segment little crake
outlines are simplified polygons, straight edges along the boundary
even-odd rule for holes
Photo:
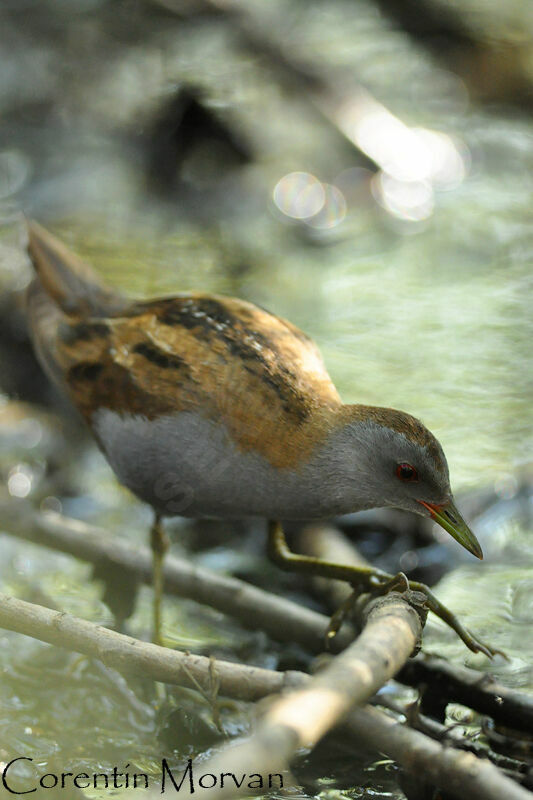
[[[395,409],[342,404],[313,341],[291,324],[245,301],[198,292],[144,301],[131,301],[106,287],[89,267],[74,256],[59,240],[35,223],[29,223],[29,251],[37,276],[28,291],[28,313],[36,351],[47,372],[69,395],[86,420],[119,480],[156,511],[151,541],[154,554],[155,632],[159,637],[162,560],[166,545],[159,519],[172,514],[234,518],[260,516],[270,520],[270,549],[281,566],[344,578],[357,587],[379,591],[395,584],[391,576],[372,570],[320,563],[288,552],[278,519],[317,519],[374,507],[390,506],[433,518],[470,552],[481,559],[481,547],[454,505],[445,456],[437,439],[416,418]],[[450,613],[420,583],[411,585],[426,592],[429,607],[450,624],[473,651],[493,652],[470,635]]]

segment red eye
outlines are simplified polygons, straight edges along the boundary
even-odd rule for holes
[[[408,463],[404,462],[397,465],[396,470],[396,474],[399,479],[403,481],[409,482],[418,481],[418,474],[415,468]]]

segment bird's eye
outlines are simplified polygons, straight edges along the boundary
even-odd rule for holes
[[[399,479],[403,481],[409,482],[418,481],[418,474],[416,469],[408,463],[404,462],[397,465],[396,470],[396,474]]]

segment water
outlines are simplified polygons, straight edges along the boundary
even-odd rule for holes
[[[277,70],[238,47],[230,27],[208,18],[182,21],[136,6],[77,3],[78,12],[67,21],[58,2],[46,10],[60,34],[52,37],[46,15],[35,12],[29,24],[5,3],[6,60],[14,67],[3,72],[1,110],[6,123],[0,137],[0,260],[3,286],[21,287],[29,276],[20,245],[19,208],[46,222],[115,286],[143,297],[196,288],[246,297],[290,320],[315,338],[344,401],[396,406],[422,418],[444,444],[456,492],[465,499],[478,488],[496,493],[474,522],[487,556],[483,565],[466,561],[442,581],[436,593],[478,633],[511,656],[488,667],[502,682],[532,692],[533,559],[530,492],[532,430],[531,289],[533,166],[533,122],[524,110],[470,105],[466,85],[380,15],[372,2],[343,3],[286,3],[249,5],[266,16],[265,30],[276,33],[289,54],[361,83],[409,126],[445,132],[456,143],[465,167],[465,178],[414,203],[402,193],[380,195],[372,174],[305,98],[279,83]],[[128,686],[90,662],[6,632],[0,646],[0,761],[14,753],[34,758],[37,765],[94,773],[118,763],[156,774],[162,754],[171,752],[178,763],[210,749],[198,731],[210,712],[196,700],[190,703],[191,731],[171,713],[190,706],[178,693],[165,698],[140,681]],[[12,492],[145,541],[149,514],[116,484],[100,456],[85,442],[72,441],[30,407],[16,413],[31,423],[16,438],[3,439],[2,474]],[[185,162],[181,194],[156,196],[145,178],[152,110],[182,82],[191,81],[205,90],[220,113],[250,143],[256,159],[237,170],[215,172],[204,149]],[[87,565],[2,537],[3,589],[108,625],[111,619]],[[246,653],[251,662],[274,667],[284,650],[194,604],[170,599],[165,603],[165,627],[178,646],[205,652]],[[303,797],[401,797],[391,772],[370,757],[356,766],[339,752],[332,768],[323,754],[314,758]],[[320,217],[295,221],[276,205],[274,188],[295,171],[343,191]],[[260,571],[263,556],[254,536],[236,553],[222,541],[196,556],[221,569],[233,563]],[[437,622],[428,625],[427,649],[487,670],[486,660],[468,653],[459,641]],[[143,589],[130,629],[144,635],[149,627],[151,594]],[[249,724],[242,708],[231,704],[222,712],[226,728],[234,734]],[[192,529],[177,522],[176,550],[198,542]],[[4,431],[13,431],[13,417],[7,416]]]

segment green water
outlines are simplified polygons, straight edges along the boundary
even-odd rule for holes
[[[305,99],[279,87],[271,66],[236,47],[232,30],[211,20],[176,22],[149,16],[143,39],[112,36],[111,13],[103,23],[96,2],[58,26],[65,34],[55,39],[41,19],[29,35],[15,14],[6,30],[17,34],[19,51],[28,54],[24,99],[30,104],[32,79],[56,111],[35,122],[13,112],[17,76],[5,73],[3,110],[12,114],[1,148],[10,178],[16,192],[3,191],[0,265],[4,284],[23,283],[26,275],[16,212],[18,207],[43,220],[117,287],[143,297],[197,288],[245,297],[287,318],[315,338],[344,401],[396,406],[420,417],[437,434],[447,453],[454,487],[460,496],[472,490],[496,491],[494,504],[476,519],[487,558],[482,564],[467,560],[440,582],[436,592],[477,633],[509,654],[509,663],[471,655],[450,632],[432,621],[426,633],[426,649],[490,671],[506,684],[533,692],[533,539],[531,533],[531,453],[533,421],[531,282],[533,249],[533,122],[524,110],[469,105],[464,84],[379,14],[371,2],[342,3],[269,3],[268,23],[293,53],[359,80],[407,124],[447,132],[460,142],[469,169],[462,183],[436,194],[434,212],[416,223],[395,217],[376,204],[368,188],[369,175],[361,172],[347,199],[347,217],[336,226],[320,230],[287,219],[273,206],[273,189],[285,174],[301,170],[340,186],[346,169],[363,169],[355,156]],[[0,762],[16,755],[32,757],[39,769],[95,772],[130,763],[136,770],[157,774],[164,753],[183,763],[190,756],[204,757],[211,746],[197,731],[210,720],[206,704],[172,692],[166,697],[149,684],[126,682],[83,659],[11,633],[0,634]],[[146,188],[139,142],[152,108],[180,82],[193,79],[231,113],[254,145],[256,161],[220,181],[189,209],[178,199],[157,200]],[[40,442],[7,435],[16,429],[10,417],[2,428],[1,473],[8,486],[10,471],[22,466],[31,477],[30,500],[58,504],[64,511],[144,542],[150,514],[118,485],[92,445],[67,439],[58,447],[55,425],[27,407],[21,415],[40,424]],[[107,625],[112,620],[87,565],[4,536],[0,543],[2,589]],[[165,632],[180,647],[275,667],[284,650],[216,613],[182,600],[165,602]],[[369,758],[354,769],[349,753],[334,762],[316,759],[305,791],[292,797],[401,797],[390,766]],[[216,569],[262,570],[264,554],[252,536],[241,549],[238,538],[218,542],[195,557]],[[145,636],[150,626],[151,593],[143,588],[129,629]],[[248,710],[228,703],[222,717],[229,734],[241,733],[249,724]],[[178,554],[199,541],[192,527],[176,521],[173,547]],[[202,185],[202,161],[187,166],[193,184]],[[89,36],[103,55],[99,65],[82,45]],[[118,2],[114,26],[126,26],[127,9]],[[61,468],[50,476],[44,467],[52,461]],[[172,713],[185,708],[188,712],[176,722]],[[39,57],[50,66],[35,72]]]

